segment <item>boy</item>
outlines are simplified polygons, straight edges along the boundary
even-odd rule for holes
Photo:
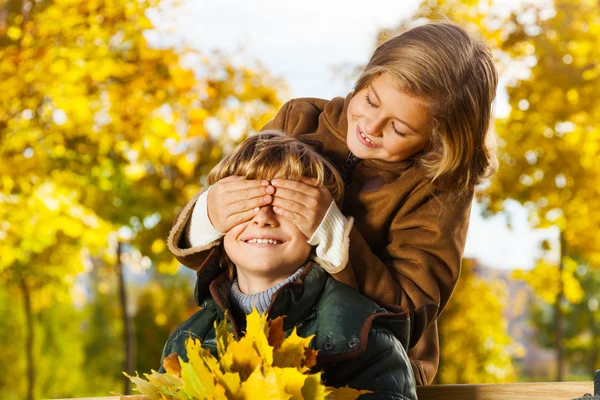
[[[345,386],[374,392],[362,398],[416,399],[415,380],[405,349],[408,345],[410,323],[404,314],[396,314],[388,312],[349,287],[336,281],[315,262],[314,248],[309,244],[306,236],[292,223],[279,215],[269,205],[260,208],[252,219],[235,226],[226,233],[218,252],[212,252],[199,269],[195,293],[196,301],[202,308],[175,331],[166,343],[162,359],[174,351],[186,359],[185,340],[191,336],[200,340],[203,346],[216,355],[214,323],[224,319],[226,310],[234,335],[239,338],[244,329],[245,317],[255,307],[262,313],[267,313],[270,319],[283,316],[286,335],[296,328],[299,336],[305,337],[316,334],[310,346],[319,351],[315,369],[323,371],[323,381],[330,386]],[[342,202],[343,184],[339,175],[333,166],[308,146],[279,132],[267,131],[251,137],[241,144],[235,151],[212,170],[207,179],[209,185],[228,176],[242,176],[246,178],[270,180],[279,177],[294,180],[313,178],[318,186],[327,187],[337,203]],[[181,221],[188,220],[194,201],[183,210]],[[181,235],[184,230],[176,224],[170,235]]]

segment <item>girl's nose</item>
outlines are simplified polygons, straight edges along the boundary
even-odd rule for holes
[[[259,212],[255,215],[252,221],[253,224],[259,227],[276,227],[279,225],[277,219],[277,214],[273,210],[272,205],[267,205],[260,208]]]
[[[365,133],[374,136],[378,137],[382,135],[382,131],[385,120],[376,114],[368,118],[367,118],[365,126]]]

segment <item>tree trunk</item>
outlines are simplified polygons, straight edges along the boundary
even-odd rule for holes
[[[22,278],[21,282],[21,286],[23,294],[25,315],[26,317],[26,348],[27,370],[27,400],[34,400],[35,374],[35,368],[33,356],[34,336],[34,331],[30,291],[25,278]]]
[[[22,0],[21,5],[21,15],[23,19],[21,25],[23,29],[29,20],[30,14],[30,12],[33,6],[33,0]]]
[[[564,322],[561,307],[564,295],[564,288],[562,276],[564,268],[563,258],[566,254],[565,247],[565,243],[562,230],[559,235],[560,240],[559,263],[559,290],[556,297],[555,306],[555,323],[556,341],[555,345],[556,355],[556,381],[561,383],[564,379]]]
[[[121,256],[123,248],[123,243],[119,241],[117,247],[117,256],[116,267],[119,283],[119,290],[120,304],[122,312],[123,324],[123,340],[125,353],[123,369],[127,374],[132,375],[134,374],[135,351],[135,335],[133,322],[129,316],[127,307],[128,301],[124,275],[123,264],[121,260]],[[124,394],[127,395],[131,393],[131,383],[129,379],[124,376]]]
[[[592,335],[592,347],[589,358],[588,371],[595,371],[597,363],[599,351],[598,344],[598,331],[595,317],[593,312],[588,313],[590,328]]]

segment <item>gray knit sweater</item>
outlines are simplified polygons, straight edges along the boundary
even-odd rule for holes
[[[258,293],[248,295],[240,291],[237,277],[232,284],[230,294],[230,300],[233,306],[244,312],[246,315],[251,313],[254,307],[263,315],[268,310],[271,300],[272,295],[281,287],[287,283],[296,281],[305,267],[301,267],[291,276],[272,287]]]

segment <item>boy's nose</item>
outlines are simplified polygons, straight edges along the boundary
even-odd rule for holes
[[[279,225],[277,221],[277,214],[273,210],[272,205],[267,205],[260,208],[259,212],[255,215],[252,221],[256,226],[263,227],[276,227]]]

